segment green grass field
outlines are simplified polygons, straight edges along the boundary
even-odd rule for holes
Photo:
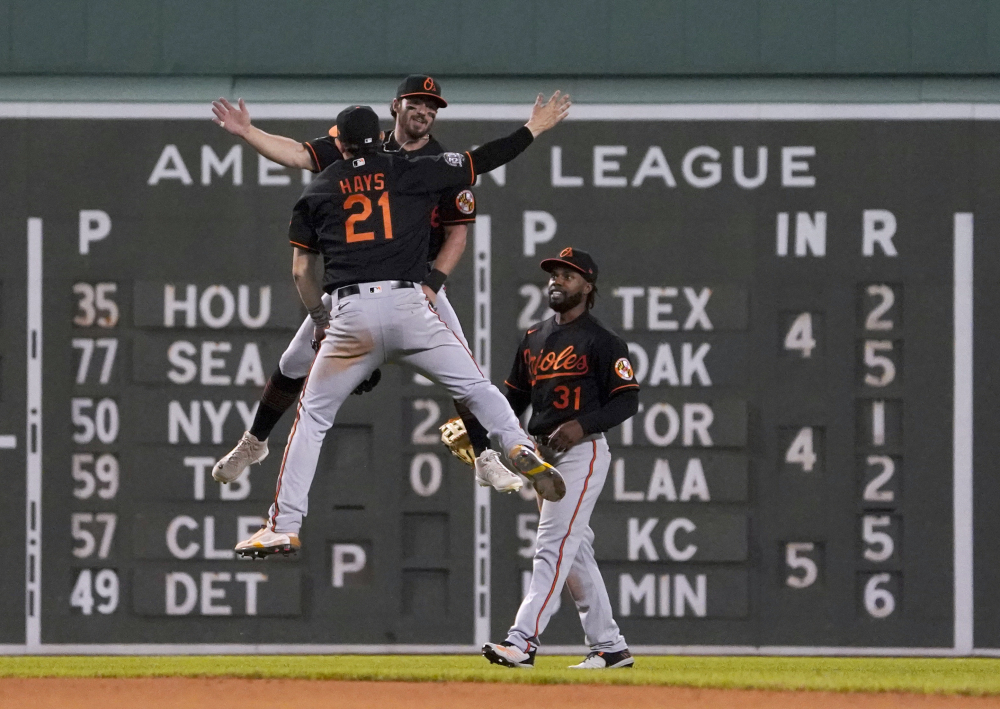
[[[788,690],[814,690],[879,692],[892,691],[947,694],[1000,695],[1000,659],[698,657],[639,657],[636,669],[601,672],[570,671],[564,668],[577,657],[539,656],[535,671],[513,670],[491,666],[478,656],[265,656],[73,657],[0,657],[0,677],[93,677],[120,678],[177,676],[271,679],[503,682],[559,684],[568,683],[587,683]]]

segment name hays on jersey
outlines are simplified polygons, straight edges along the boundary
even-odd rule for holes
[[[385,181],[384,174],[380,172],[373,174],[368,174],[356,175],[339,180],[338,184],[343,194],[373,191],[384,191],[385,187]]]

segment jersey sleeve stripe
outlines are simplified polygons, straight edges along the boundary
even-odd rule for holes
[[[476,175],[471,154],[472,153],[467,150],[465,154],[469,157],[470,172],[471,174],[470,182],[470,186],[474,184],[476,180]]]
[[[626,384],[615,388],[610,391],[609,394],[610,395],[622,390],[632,388],[638,389],[640,385],[633,383],[629,384]]]
[[[526,391],[522,389],[510,383],[510,382],[506,380],[505,379],[504,384],[512,389],[519,391]]]
[[[475,222],[477,218],[473,217],[468,218],[456,219],[445,220],[441,220],[441,224],[446,226],[458,224]]]
[[[315,169],[311,172],[319,172],[320,170],[319,160],[314,148],[307,142],[302,143],[308,150]]]
[[[290,240],[290,244],[313,253],[320,253],[319,250],[313,247]]]

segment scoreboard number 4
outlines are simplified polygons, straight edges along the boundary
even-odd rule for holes
[[[786,451],[784,459],[786,464],[801,466],[802,472],[813,472],[819,456],[815,453],[816,447],[814,440],[814,429],[810,427],[801,427],[791,442]]]
[[[784,340],[784,349],[790,351],[798,351],[802,358],[809,359],[817,345],[813,332],[813,315],[809,312],[803,312],[796,317],[789,328]]]

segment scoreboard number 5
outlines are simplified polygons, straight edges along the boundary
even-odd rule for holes
[[[809,555],[816,552],[816,544],[812,542],[790,542],[785,545],[785,563],[790,572],[784,581],[787,586],[794,589],[804,589],[810,587],[817,581],[819,572],[818,563]]]

